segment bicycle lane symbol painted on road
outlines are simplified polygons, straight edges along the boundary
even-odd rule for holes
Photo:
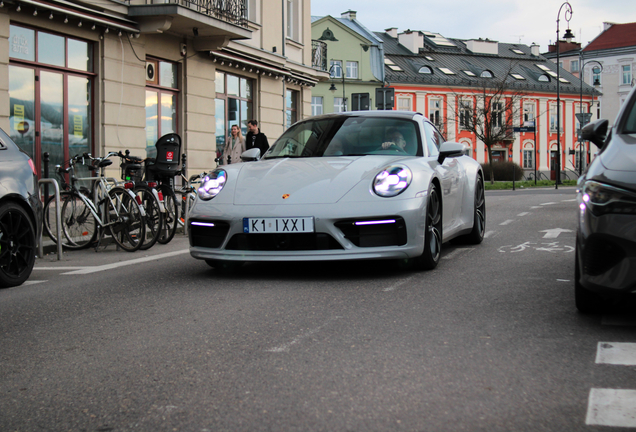
[[[521,244],[517,245],[507,245],[499,247],[498,250],[501,253],[515,253],[522,252],[528,250],[532,250],[553,253],[569,253],[574,251],[574,247],[566,245],[562,245],[557,241],[552,242],[543,242],[539,243],[535,242],[525,242]]]

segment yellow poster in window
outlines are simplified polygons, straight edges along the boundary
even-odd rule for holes
[[[25,109],[24,105],[22,105],[14,104],[14,111],[13,115],[14,119],[14,130],[21,132],[23,130],[24,126],[24,117]]]
[[[83,137],[83,117],[79,115],[74,115],[73,118],[73,132],[76,137]]]

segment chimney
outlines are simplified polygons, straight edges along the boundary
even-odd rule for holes
[[[397,38],[398,36],[397,32],[397,28],[396,27],[386,28],[385,31],[386,33],[393,38]]]
[[[341,18],[344,19],[352,20],[356,19],[356,11],[348,10],[348,11],[341,13]]]
[[[537,44],[533,42],[530,47],[531,51],[531,54],[538,57],[540,54],[540,46]]]
[[[467,49],[474,53],[498,55],[498,42],[494,41],[479,39],[477,40],[474,39],[465,41]]]
[[[609,29],[609,28],[615,24],[615,23],[608,22],[604,22],[603,25],[603,31],[605,31]]]
[[[398,35],[398,42],[405,47],[415,54],[419,54],[419,49],[424,47],[424,41],[423,34],[419,31],[414,31],[408,30]]]

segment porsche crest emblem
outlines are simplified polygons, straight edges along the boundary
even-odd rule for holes
[[[288,194],[283,194],[282,197],[282,199],[286,199],[289,198],[290,195]]]

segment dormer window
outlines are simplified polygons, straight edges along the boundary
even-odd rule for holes
[[[517,73],[511,73],[510,75],[514,78],[518,80],[525,80],[525,78],[521,75]]]
[[[472,77],[476,77],[476,74],[469,70],[464,70],[461,72],[463,72],[467,75]]]
[[[439,70],[445,74],[448,75],[456,75],[454,74],[456,73],[449,69],[444,67],[440,67]]]
[[[525,54],[522,50],[516,49],[512,49],[510,50],[516,54],[522,55],[526,55]]]
[[[493,76],[492,72],[488,70],[485,70],[481,72],[480,77],[485,78],[493,78]]]
[[[425,56],[426,59],[430,61],[434,61],[434,59],[430,56]]]
[[[548,75],[544,74],[543,74],[538,77],[538,81],[545,82],[550,82],[550,79]]]
[[[385,65],[394,71],[403,71],[403,69],[397,65],[391,60],[387,58],[385,58],[384,61]]]
[[[433,72],[433,70],[428,66],[423,66],[417,71],[421,74],[432,74]]]

